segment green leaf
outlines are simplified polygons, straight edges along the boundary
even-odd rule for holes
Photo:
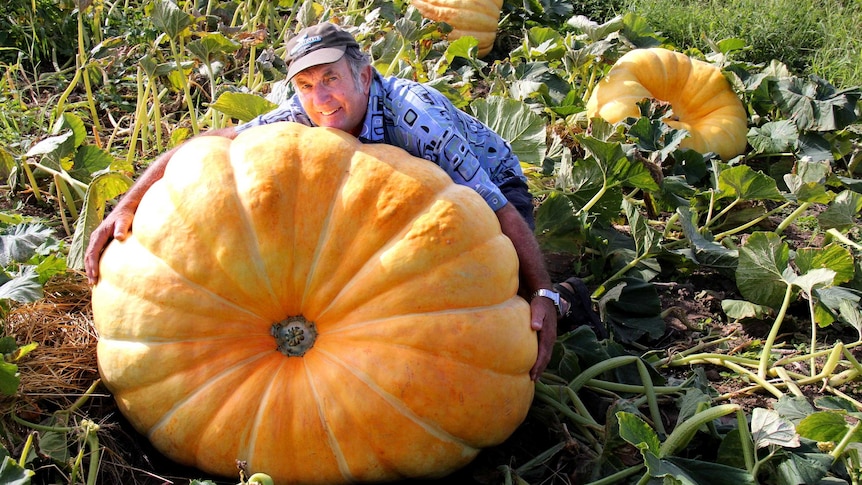
[[[778,412],[762,408],[756,408],[752,411],[751,420],[751,434],[757,449],[763,448],[772,445],[793,448],[800,446],[799,436],[793,424],[780,416]]]
[[[771,307],[755,304],[744,300],[724,299],[721,303],[722,309],[728,317],[735,320],[752,319],[762,320],[773,315],[774,313]]]
[[[820,411],[812,414],[803,419],[797,427],[797,431],[801,436],[814,441],[829,442],[829,441],[837,443],[843,439],[851,429],[845,417],[845,413],[836,411]],[[850,437],[850,442],[862,442],[862,430],[858,430],[854,435]]]
[[[183,11],[173,2],[169,0],[155,0],[155,6],[151,17],[154,25],[163,32],[173,39],[177,38],[183,30],[194,24],[192,16]]]
[[[132,184],[132,180],[127,176],[118,172],[104,172],[97,175],[89,185],[86,193],[82,211],[77,221],[68,256],[68,266],[73,269],[84,269],[84,255],[91,233],[102,221],[107,202],[125,192]]]
[[[17,461],[6,455],[0,465],[0,483],[7,485],[29,485],[31,482],[31,478],[35,473],[34,471],[20,466]]]
[[[755,303],[776,308],[782,305],[787,286],[782,274],[788,266],[789,258],[789,247],[776,233],[754,232],[739,250],[739,262],[736,272],[737,285],[741,293],[746,299]]]
[[[241,122],[246,122],[258,116],[266,113],[278,107],[278,105],[269,101],[262,97],[254,94],[234,92],[223,92],[211,106],[217,110],[232,118],[238,119]]]
[[[83,145],[75,153],[73,169],[69,172],[78,180],[89,183],[92,177],[92,174],[111,167],[115,160],[113,156],[108,152],[93,145]]]
[[[619,424],[619,434],[623,439],[643,452],[648,451],[655,455],[658,455],[661,445],[657,433],[642,419],[636,415],[625,411],[621,411],[616,413]]]
[[[0,235],[0,267],[7,267],[14,263],[22,263],[26,262],[36,254],[39,247],[54,235],[54,230],[40,223],[24,223],[9,228]]]
[[[479,99],[470,104],[470,108],[476,118],[484,123],[510,143],[513,151],[522,162],[540,165],[544,159],[546,147],[546,128],[544,118],[532,112],[526,104],[518,100],[494,96],[483,99]]]
[[[11,300],[23,303],[29,303],[37,301],[43,297],[44,291],[38,274],[33,266],[25,266],[20,271],[13,273],[12,278],[1,285],[0,286],[0,301],[7,300]]]
[[[777,471],[775,475],[776,483],[781,484],[807,484],[826,485],[822,480],[827,476],[832,462],[832,457],[815,449],[808,450],[810,451],[786,453],[784,459],[772,459],[778,462],[776,467]]]
[[[583,145],[597,165],[598,169],[604,174],[605,186],[611,186],[622,185],[637,188],[651,192],[658,191],[659,187],[648,168],[641,161],[631,162],[626,156],[619,142],[606,142],[591,136],[577,135],[574,137]]]
[[[638,256],[657,254],[660,250],[660,246],[662,233],[658,231],[648,224],[648,220],[642,216],[636,205],[631,203],[628,199],[624,199],[622,206],[627,219],[628,219],[632,238],[635,244],[636,252]]]
[[[833,131],[842,129],[856,121],[855,107],[860,95],[858,88],[854,88],[838,91],[826,81],[815,76],[810,76],[808,80],[797,77],[792,77],[779,79],[772,86],[769,93],[786,118],[794,121],[800,130],[811,131]]]
[[[17,392],[20,383],[20,379],[18,375],[18,366],[0,359],[0,393],[9,396],[14,396]]]
[[[839,307],[841,320],[854,327],[857,331],[862,340],[862,311],[860,311],[856,305],[847,300],[842,300]]]
[[[749,144],[753,147],[753,154],[776,154],[790,152],[796,147],[799,135],[795,123],[787,120],[765,122],[762,126],[750,128],[747,136]]]
[[[856,217],[862,209],[862,194],[849,190],[844,190],[835,197],[829,207],[817,216],[818,224],[825,230],[834,228],[843,231],[849,230],[857,225]]]
[[[643,280],[632,278],[624,278],[604,294],[599,302],[603,317],[612,326],[620,341],[633,342],[646,335],[653,339],[661,337],[664,333],[666,325],[661,315],[661,304],[655,285]]]
[[[794,262],[800,273],[807,273],[816,269],[826,269],[831,270],[835,273],[833,285],[838,285],[852,280],[855,271],[853,254],[846,248],[836,243],[832,243],[821,248],[801,248],[796,251]]]
[[[34,157],[40,155],[47,157],[54,162],[58,162],[63,158],[70,156],[75,151],[75,137],[74,132],[70,130],[60,135],[52,136],[45,138],[29,149],[25,156],[28,157]]]
[[[656,471],[660,474],[652,476],[671,476],[682,483],[697,485],[755,485],[759,483],[745,470],[721,464],[672,456],[662,460],[661,467]]]
[[[64,112],[61,118],[57,119],[52,130],[52,135],[59,135],[67,130],[71,130],[74,135],[73,144],[74,147],[80,147],[86,139],[87,134],[87,130],[83,120],[76,114],[68,112]]]
[[[222,34],[218,32],[207,33],[197,40],[188,43],[187,47],[192,54],[198,59],[205,62],[209,62],[221,55],[233,53],[241,47],[239,43],[227,38]]]
[[[784,200],[783,196],[778,189],[774,178],[760,172],[756,172],[746,165],[740,165],[723,170],[719,176],[719,188],[721,197],[734,197],[743,200]]]
[[[690,244],[689,248],[677,252],[684,255],[696,263],[724,270],[733,271],[738,267],[739,254],[737,250],[729,249],[718,243],[703,236],[695,226],[691,212],[687,206],[679,206],[677,212],[683,232]]]
[[[39,442],[39,451],[58,463],[67,463],[70,457],[69,444],[66,438],[67,434],[64,432],[46,431],[40,435]]]

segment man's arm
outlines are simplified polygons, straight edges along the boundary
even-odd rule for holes
[[[533,233],[518,211],[509,203],[496,212],[503,232],[512,241],[517,253],[520,264],[520,274],[522,287],[531,295],[540,288],[552,289],[550,277],[545,267],[543,255]],[[537,380],[548,365],[557,335],[557,311],[552,301],[547,298],[534,298],[530,301],[531,309],[531,327],[538,332],[538,353],[537,360],[530,372],[531,379]]]
[[[90,284],[94,284],[98,281],[99,273],[99,262],[102,252],[111,239],[123,240],[127,238],[137,208],[147,190],[157,181],[163,177],[167,165],[179,147],[178,146],[159,156],[144,172],[130,189],[122,197],[117,205],[91,234],[84,259],[87,277]],[[213,130],[203,133],[198,136],[222,136],[232,139],[237,136],[236,130],[232,127]]]

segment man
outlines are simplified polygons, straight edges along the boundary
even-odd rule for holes
[[[395,78],[384,78],[376,72],[352,35],[331,23],[323,23],[304,29],[287,42],[286,49],[288,69],[287,80],[293,84],[296,94],[277,109],[240,126],[213,130],[202,135],[233,138],[249,127],[280,121],[293,121],[312,126],[325,126],[351,133],[364,143],[385,143],[399,146],[414,155],[438,163],[457,183],[474,188],[496,213],[503,231],[512,241],[519,257],[521,272],[521,286],[531,298],[531,327],[538,332],[539,348],[537,361],[531,371],[531,379],[536,380],[548,364],[556,337],[558,312],[565,316],[569,302],[562,300],[551,284],[539,246],[533,234],[532,201],[519,162],[507,142],[485,125],[453,106],[443,95],[416,82]],[[111,238],[122,240],[127,237],[137,207],[146,190],[162,176],[176,148],[155,160],[91,236],[84,261],[91,285],[98,280],[98,262],[102,251]],[[559,292],[570,289],[557,286]]]

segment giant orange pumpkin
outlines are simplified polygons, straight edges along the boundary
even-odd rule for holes
[[[236,476],[236,460],[246,461],[250,470],[268,473],[279,483],[339,483],[442,476],[470,462],[481,448],[503,442],[526,417],[534,389],[528,373],[536,358],[537,344],[529,322],[529,304],[517,296],[518,264],[513,244],[502,234],[494,213],[473,190],[454,184],[438,166],[388,145],[363,145],[345,133],[286,122],[250,129],[233,140],[212,136],[193,139],[176,152],[163,177],[146,192],[135,216],[132,235],[123,242],[113,241],[104,252],[92,300],[95,323],[99,333],[98,358],[101,376],[130,422],[170,459],[219,475]]]
[[[449,24],[453,29],[448,38],[453,40],[470,35],[478,40],[478,56],[482,57],[488,54],[492,50],[496,35],[503,0],[412,0],[412,4],[424,17],[432,20]]]
[[[590,118],[599,117],[611,123],[616,123],[626,118],[639,116],[638,102],[645,98],[656,99],[670,103],[673,117],[664,121],[674,128],[687,130],[691,135],[682,142],[681,147],[693,149],[701,153],[714,152],[724,159],[729,159],[744,153],[747,143],[747,115],[740,100],[734,92],[718,67],[674,51],[660,48],[634,49],[622,56],[596,86],[587,104],[587,114]]]

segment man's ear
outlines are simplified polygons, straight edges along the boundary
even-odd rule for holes
[[[370,88],[372,77],[373,67],[367,64],[362,70],[360,74],[360,80],[365,94],[368,95],[370,94]]]

